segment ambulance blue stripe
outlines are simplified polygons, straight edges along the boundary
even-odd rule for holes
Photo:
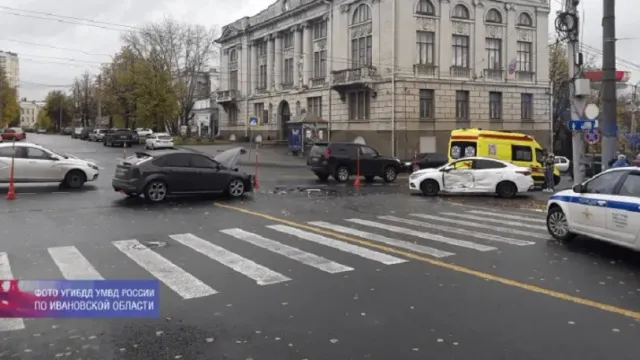
[[[585,198],[581,196],[559,195],[554,195],[549,198],[552,200],[570,203],[577,203],[582,205],[598,207],[603,207],[599,205],[598,206],[597,201],[603,200],[607,202],[606,208],[621,210],[632,212],[640,212],[640,201],[636,202],[631,202],[617,201],[604,198],[599,199],[589,198]]]

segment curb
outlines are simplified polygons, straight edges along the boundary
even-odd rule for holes
[[[259,167],[283,168],[305,168],[308,166],[305,164],[291,164],[276,162],[259,162]],[[245,166],[255,166],[255,162],[247,161],[238,161],[238,165]]]

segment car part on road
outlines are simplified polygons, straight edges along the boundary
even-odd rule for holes
[[[546,223],[548,231],[554,238],[560,241],[566,242],[571,240],[576,236],[569,231],[568,222],[566,216],[560,206],[554,205],[549,209],[547,216]]]
[[[82,187],[86,181],[86,176],[84,172],[80,170],[70,170],[66,175],[64,179],[64,185],[71,189],[78,189]]]

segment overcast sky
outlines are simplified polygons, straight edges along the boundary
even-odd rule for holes
[[[83,0],[0,0],[0,49],[18,53],[20,57],[21,96],[33,100],[43,100],[48,91],[58,88],[67,89],[73,78],[87,70],[96,73],[100,63],[109,61],[108,55],[116,52],[120,45],[119,36],[128,26],[135,27],[167,16],[208,26],[216,25],[220,26],[243,16],[253,15],[270,4],[273,0],[192,0],[187,2],[175,0]],[[634,22],[637,30],[637,0],[617,0],[617,35],[618,39],[617,56],[640,65],[640,37],[633,32]],[[583,43],[597,49],[602,50],[601,29],[602,0],[582,0],[583,32]],[[115,25],[104,25],[104,28],[47,20],[38,18],[52,18],[47,15],[42,15],[3,8],[3,6],[19,9],[93,20],[121,25],[118,31]],[[560,0],[552,0],[552,19],[560,6]],[[637,66],[632,82],[640,80],[640,66]],[[79,22],[76,20],[68,19],[64,21]],[[595,51],[589,50],[591,54],[596,55]],[[552,23],[549,30],[554,31]]]

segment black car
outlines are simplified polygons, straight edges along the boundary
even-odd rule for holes
[[[79,138],[82,140],[88,140],[89,138],[89,136],[93,130],[93,128],[90,128],[86,127],[85,129],[84,127],[79,136]]]
[[[232,197],[239,197],[252,190],[253,182],[253,177],[238,170],[235,166],[240,155],[247,152],[242,148],[234,148],[219,154],[213,158],[205,154],[193,150],[181,149],[162,150],[147,152],[137,152],[136,155],[123,160],[121,164],[116,166],[116,172],[111,184],[115,191],[124,193],[132,198],[143,194],[147,201],[154,202],[163,201],[167,195],[202,194],[213,194],[224,193]]]
[[[360,175],[364,176],[367,181],[371,181],[377,176],[381,177],[385,182],[391,182],[395,181],[397,174],[403,170],[403,165],[399,159],[380,155],[378,151],[369,146],[355,143],[339,142],[315,143],[310,150],[307,159],[307,164],[320,180],[325,181],[331,176],[339,182],[347,182],[350,176],[358,174],[358,167],[357,163],[359,157],[359,169]]]
[[[134,132],[128,129],[109,129],[103,138],[103,146],[111,146],[109,147],[121,146],[126,147],[134,145],[134,139],[133,134]]]
[[[449,163],[447,155],[441,155],[433,153],[420,153],[414,158],[402,160],[403,166],[405,171],[410,172],[414,172],[421,169],[432,168],[437,168]]]

